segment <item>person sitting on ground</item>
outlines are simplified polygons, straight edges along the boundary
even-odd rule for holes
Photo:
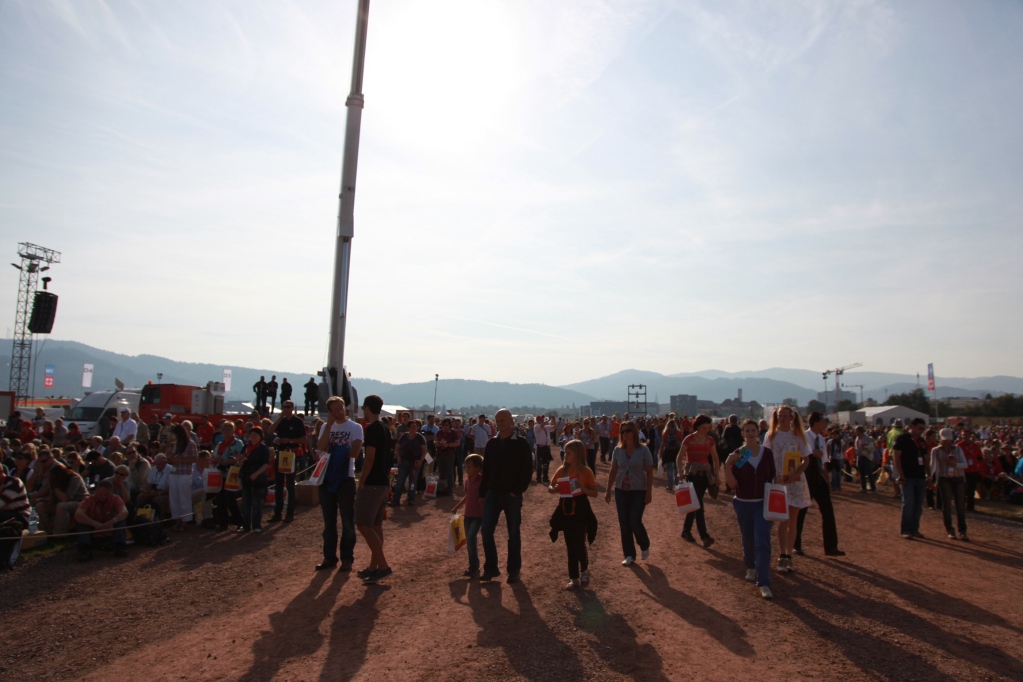
[[[164,518],[169,517],[169,490],[168,490],[170,475],[173,469],[169,466],[166,455],[160,453],[155,457],[155,462],[148,475],[145,489],[136,497],[136,503],[139,508],[150,505]]]
[[[85,480],[91,490],[99,481],[113,476],[115,465],[104,457],[103,453],[99,450],[93,449],[86,455],[86,473]]]
[[[64,448],[63,462],[69,470],[77,474],[82,475],[86,469],[80,455],[75,447],[69,445]]]
[[[145,487],[151,467],[150,463],[140,454],[140,450],[146,451],[146,445],[137,445],[131,444],[126,449],[126,460],[125,465],[128,467],[129,473],[128,479],[129,489],[133,502]]]
[[[123,464],[115,466],[115,473],[112,479],[114,494],[121,498],[127,507],[131,510],[131,497],[129,480],[130,472],[129,468]]]
[[[86,494],[86,485],[83,477],[57,462],[50,470],[49,479],[50,497],[45,504],[41,501],[37,506],[40,528],[49,533],[62,534],[69,532],[73,516],[79,504],[84,498]]]
[[[67,429],[67,443],[71,445],[75,445],[84,439],[84,435],[76,422],[69,422]]]
[[[123,557],[127,555],[126,540],[126,520],[128,516],[128,510],[122,499],[113,493],[114,485],[110,479],[103,479],[97,483],[95,492],[89,496],[79,505],[74,517],[77,524],[78,537],[79,561],[87,561],[92,559],[92,542],[112,534],[115,557]]]
[[[21,447],[14,455],[14,466],[11,470],[11,475],[17,477],[24,485],[29,478],[32,472],[32,463],[35,458],[35,452],[30,443]]]
[[[34,466],[26,484],[26,488],[29,492],[30,501],[33,505],[41,500],[46,499],[50,496],[49,481],[48,476],[54,462],[50,449],[46,447],[40,447],[38,453]]]
[[[105,457],[113,462],[115,466],[123,461],[124,457],[125,447],[118,436],[115,435],[110,437],[107,446],[103,451]]]
[[[27,492],[21,479],[5,472],[0,467],[0,525],[14,525],[13,531],[19,535],[29,527],[30,507]],[[16,546],[16,540],[0,541],[0,570],[10,570],[11,566],[10,558]]]

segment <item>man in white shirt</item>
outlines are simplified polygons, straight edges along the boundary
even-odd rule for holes
[[[533,429],[537,448],[537,452],[535,464],[536,470],[536,483],[549,482],[549,465],[553,458],[551,449],[553,434],[557,426],[552,423],[547,423],[545,415],[538,415]]]
[[[136,435],[137,431],[137,423],[131,417],[131,410],[126,406],[120,409],[120,420],[115,427],[112,435],[119,438],[121,444],[126,445],[132,442]]]
[[[471,427],[470,434],[473,440],[474,454],[484,455],[486,445],[492,436],[492,432],[486,423],[486,416],[481,414],[478,419],[476,424]]]

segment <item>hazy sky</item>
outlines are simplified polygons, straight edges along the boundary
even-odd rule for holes
[[[1000,1],[666,2],[647,0],[375,0],[371,7],[346,362],[353,374],[391,381],[467,378],[562,384],[633,368],[666,372],[797,367],[822,369],[861,361],[870,371],[923,372],[930,361],[947,377],[1023,373],[1019,349],[1023,183],[1023,2]],[[62,251],[51,289],[61,296],[54,336],[128,354],[307,372],[325,363],[345,110],[357,1],[3,0],[0,11],[0,249],[12,261],[25,240]],[[0,283],[1,329],[13,327],[17,272],[8,266]]]

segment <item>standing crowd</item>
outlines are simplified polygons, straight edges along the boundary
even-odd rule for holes
[[[729,493],[740,533],[746,579],[771,598],[772,532],[776,524],[777,572],[794,572],[807,510],[815,503],[821,514],[824,555],[842,557],[831,495],[852,481],[866,494],[885,484],[902,500],[900,535],[909,541],[920,537],[920,519],[925,505],[941,510],[948,538],[968,541],[967,516],[978,498],[1023,502],[1019,426],[931,428],[922,420],[867,427],[829,426],[819,411],[803,417],[795,407],[781,406],[764,421],[714,420],[707,416],[604,416],[573,421],[542,415],[519,421],[507,410],[468,419],[382,415],[383,399],[367,395],[360,410],[351,410],[339,396],[326,400],[326,420],[299,417],[285,379],[280,413],[271,419],[278,387],[273,377],[264,390],[271,406],[245,419],[176,423],[170,414],[146,424],[125,408],[105,437],[84,438],[76,425],[12,414],[0,442],[0,567],[9,568],[16,537],[35,527],[57,535],[73,533],[82,560],[90,560],[94,543],[109,545],[117,556],[126,555],[129,530],[137,544],[157,544],[166,537],[163,525],[182,533],[192,521],[211,530],[261,533],[268,496],[275,498],[268,524],[294,520],[297,483],[314,484],[323,519],[321,570],[353,570],[358,536],[366,543],[370,559],[357,575],[370,585],[394,574],[383,548],[387,507],[414,506],[420,493],[443,496],[462,492],[455,509],[463,514],[468,563],[464,577],[490,581],[502,575],[494,533],[503,514],[507,530],[506,582],[518,582],[522,566],[521,530],[523,495],[534,484],[559,497],[550,518],[551,539],[565,539],[570,590],[590,584],[588,547],[597,538],[597,460],[608,465],[603,501],[615,504],[624,567],[651,556],[650,538],[642,517],[654,498],[655,480],[662,475],[668,491],[688,495],[679,539],[708,548],[715,544],[704,514],[704,499]],[[482,535],[483,563],[477,553]],[[556,452],[561,461],[552,473]]]

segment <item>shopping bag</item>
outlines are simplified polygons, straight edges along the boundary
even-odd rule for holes
[[[695,486],[690,480],[679,484],[675,489],[675,495],[678,512],[684,516],[690,513],[698,510],[701,506],[695,490]]]
[[[218,494],[223,487],[224,479],[223,474],[220,470],[213,468],[208,468],[203,471],[205,492],[208,494]]]
[[[663,462],[659,460],[657,469],[656,474],[659,477],[663,475],[664,475],[664,469]]]
[[[309,483],[313,485],[320,485],[324,480],[326,476],[327,467],[329,463],[330,455],[330,451],[322,452],[321,453],[312,474],[309,479]]]
[[[264,500],[264,506],[273,507],[276,501],[276,495],[274,489],[269,489],[266,494]]]
[[[793,450],[784,452],[783,461],[782,474],[785,476],[793,476],[800,466],[801,466],[803,457],[801,452],[797,450]]]
[[[764,489],[764,519],[771,521],[787,521],[789,518],[788,505],[788,494],[786,486],[777,484],[767,483]]]
[[[154,520],[154,507],[147,505],[137,509],[135,515],[136,522],[146,521],[150,522]]]
[[[424,497],[431,498],[436,498],[439,481],[439,476],[435,475],[426,476],[426,487]]]
[[[240,490],[240,468],[237,466],[230,466],[223,488],[225,491],[232,492],[236,492]]]
[[[448,551],[455,552],[466,544],[466,535],[463,514],[454,514],[451,518],[449,528]]]
[[[580,486],[578,477],[563,477],[556,480],[561,498],[571,498],[577,496],[582,495],[582,491]]]
[[[296,452],[289,450],[283,450],[279,452],[278,461],[277,472],[283,474],[293,474],[295,471],[295,464]]]

